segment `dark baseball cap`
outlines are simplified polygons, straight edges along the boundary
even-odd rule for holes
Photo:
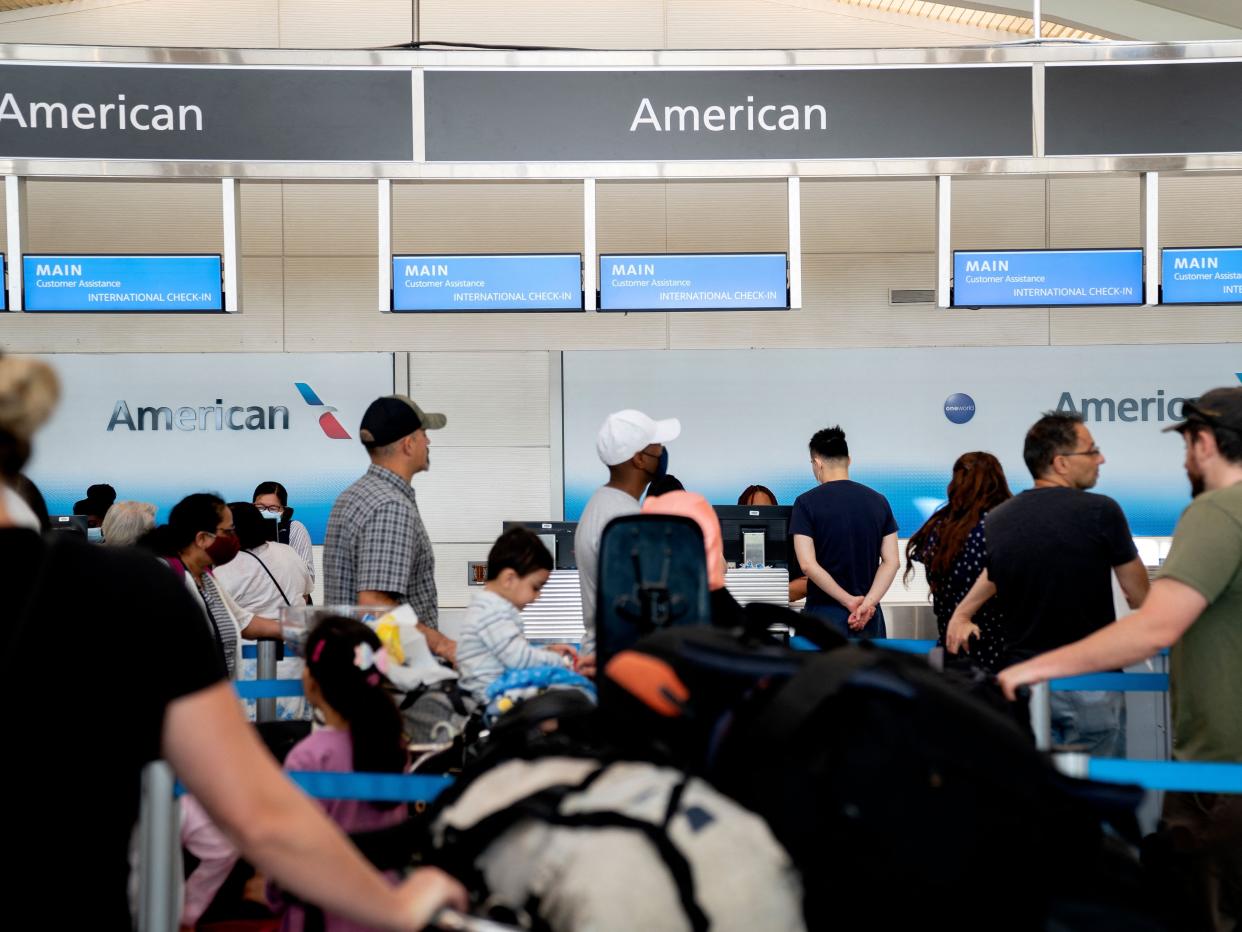
[[[1186,400],[1182,408],[1184,420],[1165,429],[1165,432],[1172,431],[1182,432],[1197,425],[1205,425],[1214,429],[1221,428],[1242,433],[1242,386],[1211,389],[1199,398]]]
[[[409,396],[391,395],[377,399],[368,406],[361,423],[360,434],[363,445],[369,448],[385,446],[413,433],[421,428],[428,430],[443,428],[448,423],[444,414],[424,412]]]

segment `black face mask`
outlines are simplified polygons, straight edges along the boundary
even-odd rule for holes
[[[666,476],[668,472],[669,458],[669,453],[667,447],[664,447],[657,461],[657,465],[655,471],[650,474],[649,483],[656,481]]]

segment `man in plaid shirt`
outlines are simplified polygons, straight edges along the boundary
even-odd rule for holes
[[[337,497],[328,520],[324,551],[325,596],[328,604],[373,605],[384,609],[408,602],[417,613],[420,628],[433,652],[451,662],[455,659],[456,643],[439,633],[437,593],[434,575],[434,554],[417,506],[411,478],[429,468],[429,439],[426,431],[446,426],[446,416],[426,413],[407,396],[394,395],[376,399],[365,412],[359,433],[372,461],[366,473]]]

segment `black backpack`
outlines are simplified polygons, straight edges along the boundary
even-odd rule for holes
[[[597,649],[600,665],[648,633],[666,627],[708,624],[711,615],[702,530],[692,519],[679,516],[637,514],[615,518],[605,527],[600,540],[596,619]]]
[[[930,668],[925,660],[865,644],[803,654],[764,639],[753,623],[748,629],[692,628],[656,632],[635,645],[600,676],[600,716],[607,735],[632,753],[640,747],[699,773],[766,820],[804,875],[806,924],[812,929],[933,927],[1042,929],[1063,902],[1117,905],[1139,895],[1130,858],[1114,857],[1101,823],[1108,820],[1132,834],[1141,791],[1070,780],[1057,772],[1007,713],[973,696],[979,685]],[[625,665],[637,654],[659,662],[666,684],[643,681],[637,689]],[[650,696],[678,695],[679,714],[653,712]],[[1120,927],[1150,928],[1124,904]],[[1056,928],[1104,928],[1095,921]]]

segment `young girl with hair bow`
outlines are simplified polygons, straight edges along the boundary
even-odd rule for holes
[[[378,636],[363,622],[332,616],[319,623],[308,636],[305,648],[306,662],[302,676],[305,695],[324,725],[293,747],[284,764],[287,771],[380,772],[403,773],[408,759],[400,713],[384,687],[389,660]],[[319,800],[328,815],[347,832],[371,831],[398,824],[408,816],[405,804],[336,800]],[[306,923],[300,906],[289,905],[285,908],[282,930],[302,930]],[[325,915],[325,932],[349,932],[363,928],[330,914]]]

